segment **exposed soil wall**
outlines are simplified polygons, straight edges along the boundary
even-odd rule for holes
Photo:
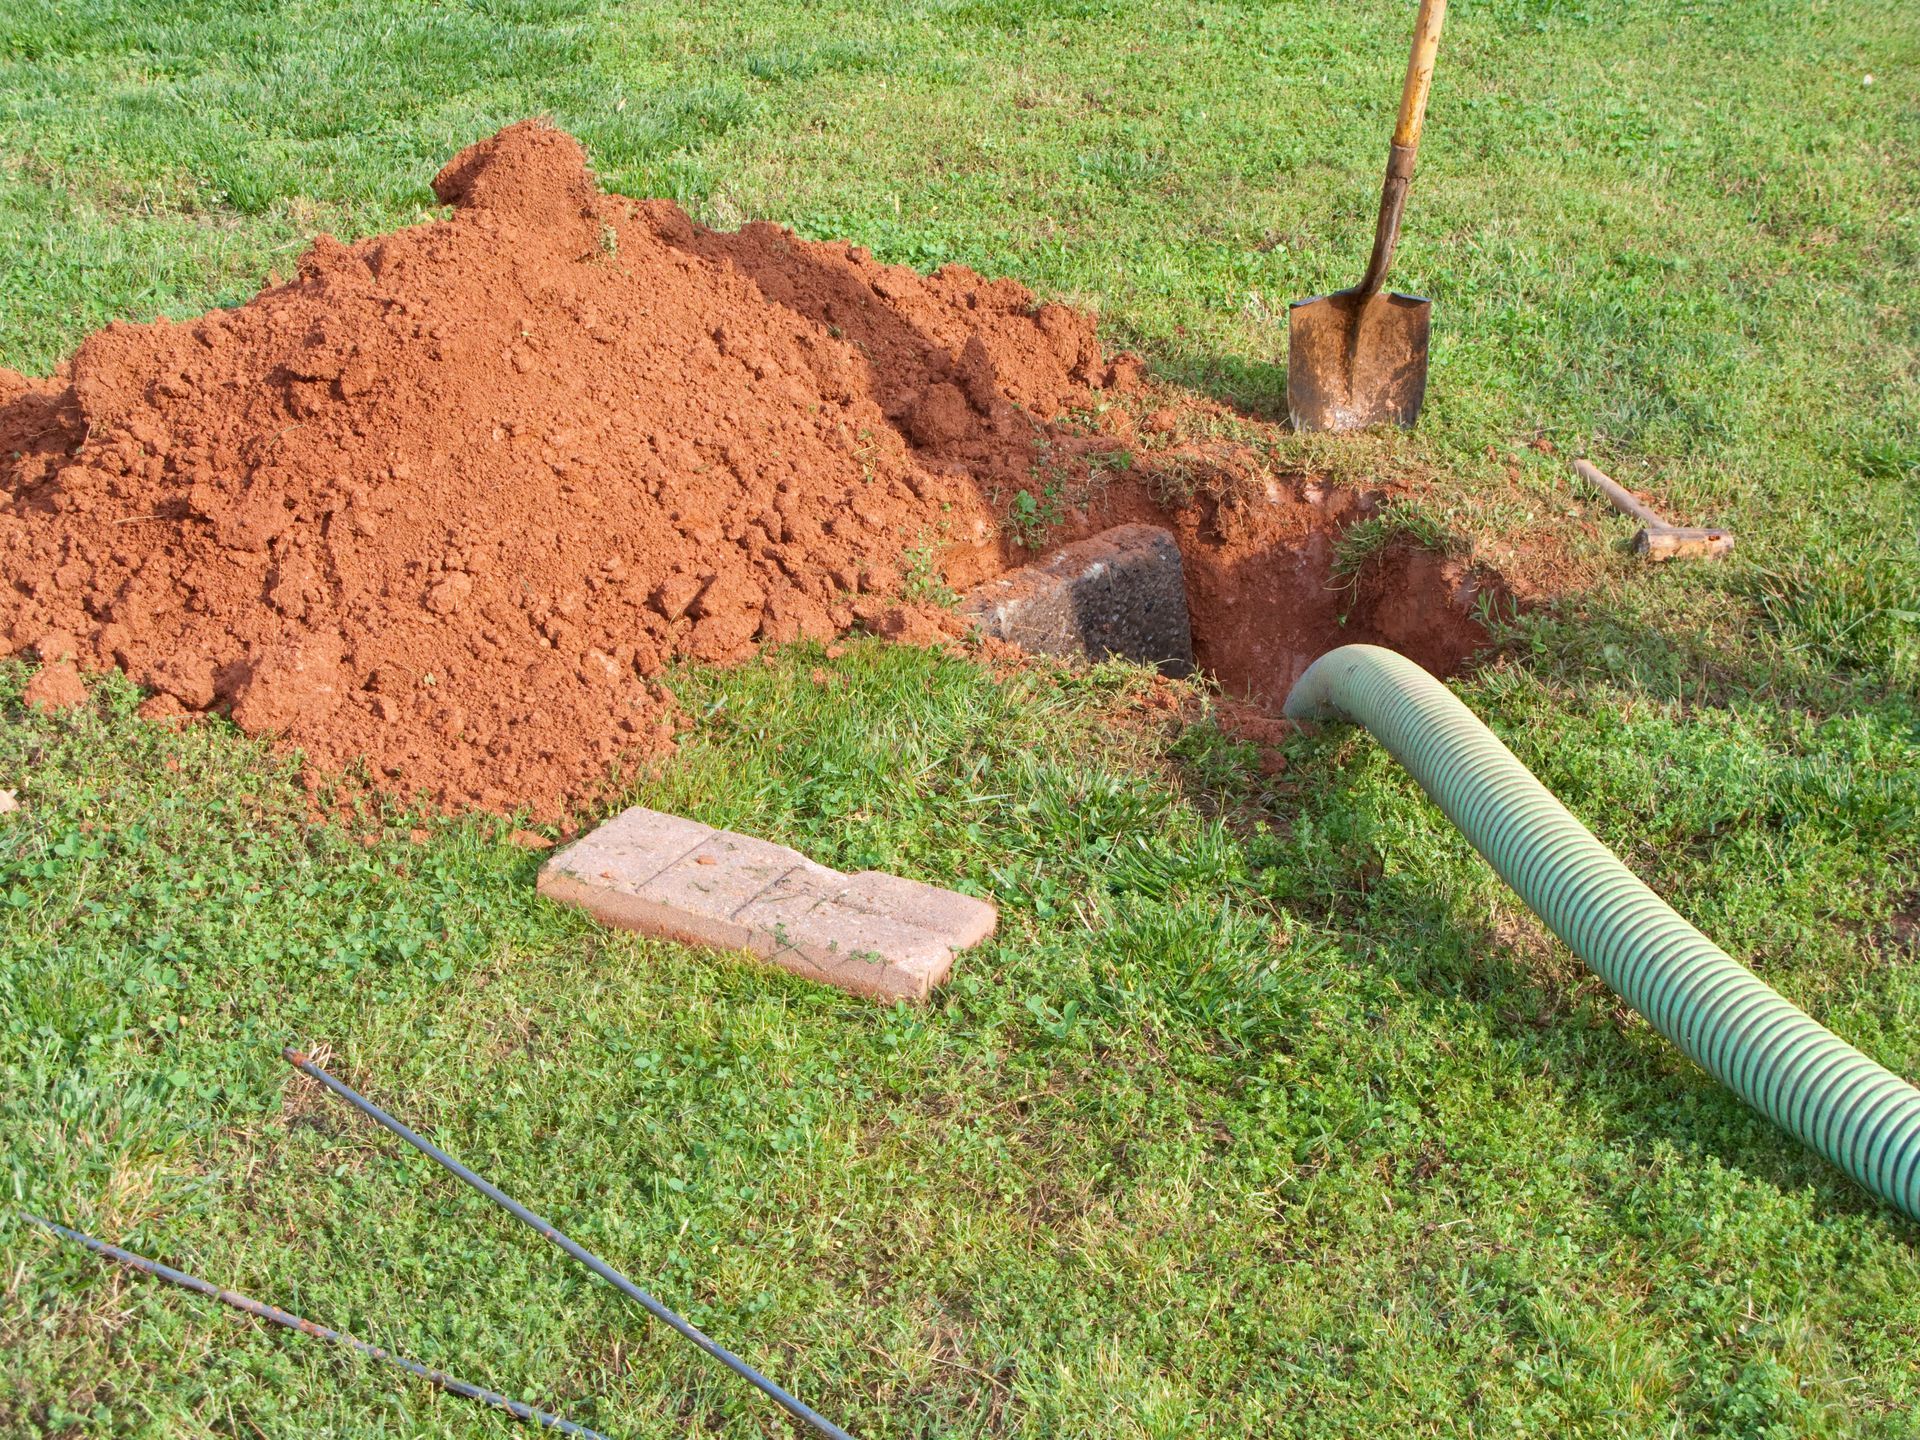
[[[222,710],[247,731],[277,735],[327,769],[365,758],[375,782],[452,806],[527,807],[553,817],[592,792],[619,758],[670,744],[671,718],[655,676],[676,656],[731,662],[761,641],[831,636],[858,624],[914,639],[955,631],[950,614],[904,601],[916,570],[962,588],[1030,557],[1031,517],[1008,509],[1044,466],[1101,467],[1127,440],[1078,413],[1135,383],[1137,361],[1103,356],[1090,317],[954,265],[924,277],[843,244],[806,243],[769,224],[721,234],[695,225],[672,204],[599,194],[571,136],[528,121],[465,150],[433,182],[448,218],[350,245],[319,236],[290,281],[189,323],[115,324],[92,336],[46,381],[0,374],[0,647],[125,671],[154,691],[153,716]],[[1202,659],[1232,684],[1318,652],[1325,626],[1278,612],[1315,587],[1328,530],[1363,501],[1233,476],[1170,510],[1187,552]],[[1159,509],[1152,475],[1134,469],[1050,527],[1053,542]],[[1306,579],[1274,587],[1276,545]]]

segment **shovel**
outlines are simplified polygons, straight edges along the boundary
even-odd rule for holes
[[[1447,0],[1421,1],[1383,188],[1372,253],[1363,280],[1351,289],[1296,302],[1290,307],[1288,406],[1296,430],[1345,431],[1388,422],[1410,429],[1420,413],[1426,384],[1431,300],[1381,289],[1395,249],[1418,146]]]

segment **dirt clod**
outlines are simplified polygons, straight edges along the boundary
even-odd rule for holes
[[[83,705],[88,697],[85,685],[74,665],[66,660],[43,665],[24,687],[23,698],[30,707],[51,712]]]
[[[137,707],[136,714],[143,720],[170,728],[178,728],[193,716],[175,696],[161,691],[150,696]]]
[[[72,634],[62,630],[47,631],[34,642],[32,648],[42,663],[49,665],[75,660],[79,652],[79,644]]]

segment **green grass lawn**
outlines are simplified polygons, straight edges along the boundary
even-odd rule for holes
[[[794,1434],[771,1406],[483,1202],[288,1072],[278,1048],[300,1043],[860,1436],[1912,1435],[1920,1431],[1920,1233],[1687,1065],[1543,933],[1376,745],[1349,732],[1292,740],[1273,778],[1200,715],[1150,724],[1124,668],[996,675],[960,659],[865,643],[675,679],[697,726],[673,764],[631,798],[797,845],[840,868],[883,867],[994,897],[1004,924],[928,1010],[886,1010],[725,959],[605,933],[538,900],[509,822],[383,814],[316,828],[290,765],[217,724],[176,735],[133,721],[134,690],[103,680],[88,711],[50,718],[21,706],[24,665],[0,665],[0,924],[0,1431],[11,1436],[495,1436],[514,1422],[54,1247],[11,1218],[27,1206],[622,1436]],[[1436,296],[1433,385],[1418,434],[1354,444],[1485,556],[1559,524],[1583,587],[1517,622],[1461,693],[1634,868],[1737,957],[1897,1072],[1920,1071],[1920,168],[1920,23],[1905,0],[1486,0],[1451,15],[1396,285]],[[431,214],[426,180],[455,148],[541,111],[581,136],[611,188],[676,197],[708,221],[772,218],[922,266],[958,259],[1099,310],[1107,340],[1145,350],[1158,373],[1267,415],[1282,405],[1285,301],[1358,278],[1412,5],[1124,4],[1114,0],[945,0],[883,4],[250,4],[13,0],[0,15],[0,364],[43,373],[96,325],[240,301],[322,229],[358,236]],[[1563,455],[1584,450],[1683,519],[1731,525],[1741,548],[1726,565],[1643,572],[1617,548],[1629,526],[1577,516]],[[1299,440],[1302,463],[1345,464],[1325,440]]]

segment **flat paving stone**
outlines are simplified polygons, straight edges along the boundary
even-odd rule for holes
[[[744,951],[817,981],[878,998],[924,1001],[949,975],[955,954],[988,937],[997,925],[997,912],[989,902],[882,872],[844,874],[813,862],[794,849],[637,806],[610,820],[551,857],[539,871],[538,890],[555,901],[580,907],[606,924],[715,949]]]

